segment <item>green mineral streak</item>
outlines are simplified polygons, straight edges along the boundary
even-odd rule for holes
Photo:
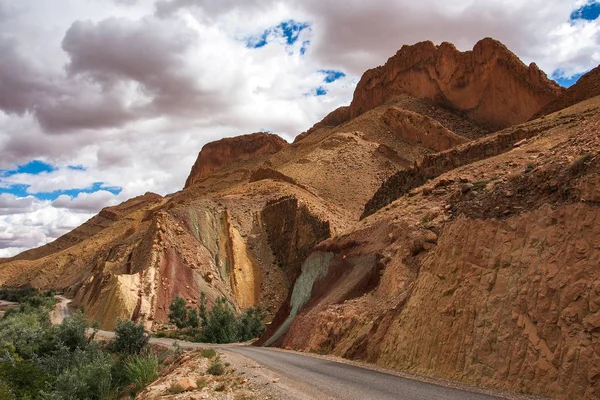
[[[289,315],[280,327],[263,345],[268,347],[286,333],[298,313],[305,304],[310,300],[314,283],[327,275],[329,265],[334,255],[333,253],[313,252],[305,261],[302,265],[301,274],[297,279],[295,283],[291,298],[291,310]]]

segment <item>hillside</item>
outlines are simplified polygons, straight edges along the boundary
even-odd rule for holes
[[[0,285],[61,289],[73,296],[89,317],[111,330],[117,317],[142,321],[152,330],[167,320],[168,306],[175,296],[183,296],[191,306],[205,293],[210,307],[219,296],[225,296],[239,311],[258,304],[274,321],[260,343],[340,355],[396,368],[477,384],[564,398],[600,396],[598,332],[600,328],[596,297],[598,247],[598,137],[600,98],[585,95],[590,77],[565,92],[534,65],[526,66],[500,42],[484,38],[471,51],[460,52],[447,42],[437,46],[428,41],[404,47],[384,65],[367,71],[358,84],[351,104],[333,111],[290,144],[274,134],[260,132],[208,143],[200,152],[182,191],[165,197],[149,193],[105,210],[51,244],[0,261]],[[544,112],[560,105],[572,106],[551,115]]]
[[[476,384],[560,398],[597,398],[600,394],[600,384],[594,371],[600,371],[598,337],[600,309],[597,296],[600,202],[600,136],[600,96],[557,113],[428,157],[427,162],[401,174],[423,179],[392,179],[396,197],[393,202],[370,201],[372,215],[340,235],[320,243],[305,261],[290,298],[261,342],[299,350],[329,353],[399,369]]]

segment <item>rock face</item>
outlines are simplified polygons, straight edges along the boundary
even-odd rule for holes
[[[214,171],[221,169],[237,162],[270,155],[275,153],[288,145],[286,141],[277,135],[261,132],[252,134],[223,139],[209,143],[203,147],[196,162],[192,168],[190,175],[186,181],[185,188],[192,186],[194,183],[202,179]]]
[[[466,142],[467,140],[457,135],[453,132],[447,129],[438,122],[428,117],[420,115],[416,113],[395,107],[391,107],[382,115],[382,121],[402,140],[410,144],[418,145],[437,152],[447,150],[458,145]]]
[[[416,185],[409,183],[398,199],[343,234],[319,243],[302,264],[301,272],[284,307],[286,316],[278,315],[261,343],[306,351],[328,353],[428,375],[561,399],[596,399],[600,397],[600,301],[598,260],[600,256],[600,191],[596,188],[600,183],[600,138],[597,134],[599,97],[556,114],[485,138],[433,156],[422,171],[429,177]]]
[[[581,77],[574,85],[569,88],[559,97],[546,106],[533,117],[535,118],[555,112],[563,109],[580,102],[600,95],[600,66],[593,69],[589,72]]]
[[[472,51],[460,52],[451,44],[446,42],[437,47],[431,42],[423,42],[410,46],[403,46],[396,55],[390,58],[385,65],[367,71],[362,77],[356,89],[350,108],[350,118],[354,118],[368,110],[380,105],[401,94],[406,94],[422,99],[428,99],[442,106],[464,113],[469,119],[490,130],[497,130],[526,121],[543,107],[558,97],[563,90],[532,63],[528,68],[517,57],[498,41],[487,38],[477,42]]]

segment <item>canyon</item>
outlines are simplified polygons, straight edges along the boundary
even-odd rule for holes
[[[425,42],[404,46],[382,66],[364,72],[349,106],[336,109],[290,144],[275,134],[260,132],[212,142],[202,148],[182,191],[164,197],[151,192],[102,211],[81,226],[52,243],[0,261],[0,285],[59,289],[74,298],[74,302],[105,329],[113,328],[116,318],[131,318],[154,330],[167,322],[168,305],[178,295],[191,306],[198,306],[201,292],[206,294],[209,307],[222,295],[239,311],[259,305],[272,321],[258,345],[330,354],[406,371],[483,386],[562,399],[600,397],[600,186],[600,114],[599,69],[592,70],[569,89],[561,88],[533,64],[525,65],[500,42],[486,37],[465,53],[450,44]]]

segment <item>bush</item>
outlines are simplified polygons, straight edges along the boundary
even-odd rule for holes
[[[203,349],[201,354],[202,356],[202,357],[211,359],[212,358],[216,356],[216,351],[213,349]]]
[[[169,306],[169,312],[168,317],[170,322],[177,326],[177,328],[181,329],[187,327],[187,314],[186,303],[184,299],[178,296],[177,296]]]
[[[16,360],[10,357],[0,359],[0,387],[4,387],[0,392],[6,392],[12,394],[7,397],[0,397],[3,399],[27,399],[36,398],[42,390],[46,387],[49,377],[38,368],[32,360]]]
[[[156,356],[152,355],[139,355],[137,356],[131,356],[126,359],[123,365],[124,372],[128,382],[135,384],[137,390],[141,390],[158,378],[158,360]]]
[[[0,320],[0,356],[7,351],[10,354],[14,354],[25,359],[29,359],[33,357],[37,354],[45,351],[49,344],[51,337],[52,327],[47,313],[41,312],[31,311],[27,313],[16,313]]]
[[[264,333],[265,329],[263,321],[265,315],[260,308],[254,307],[250,307],[237,319],[238,340],[244,342],[259,337]]]
[[[88,342],[86,335],[86,331],[89,325],[86,317],[84,313],[78,310],[72,317],[65,318],[61,324],[55,327],[56,333],[55,338],[66,346],[72,351],[77,348],[84,349]]]
[[[52,389],[42,393],[42,399],[83,399],[100,400],[105,399],[113,394],[113,386],[111,370],[112,368],[112,359],[111,355],[92,345],[90,348],[84,351],[80,350],[76,351],[78,354],[71,366],[58,375]]]
[[[149,339],[145,332],[144,326],[141,323],[137,324],[130,320],[124,320],[118,319],[115,328],[115,337],[110,346],[112,351],[123,354],[139,354],[147,346]]]
[[[208,373],[212,375],[219,376],[224,374],[225,372],[225,367],[221,361],[219,354],[217,357],[215,357],[209,366],[207,370]]]
[[[211,343],[231,343],[237,341],[237,329],[236,320],[232,308],[224,297],[218,297],[214,306],[208,315],[207,322],[203,328],[203,332],[202,337],[203,341]]]

